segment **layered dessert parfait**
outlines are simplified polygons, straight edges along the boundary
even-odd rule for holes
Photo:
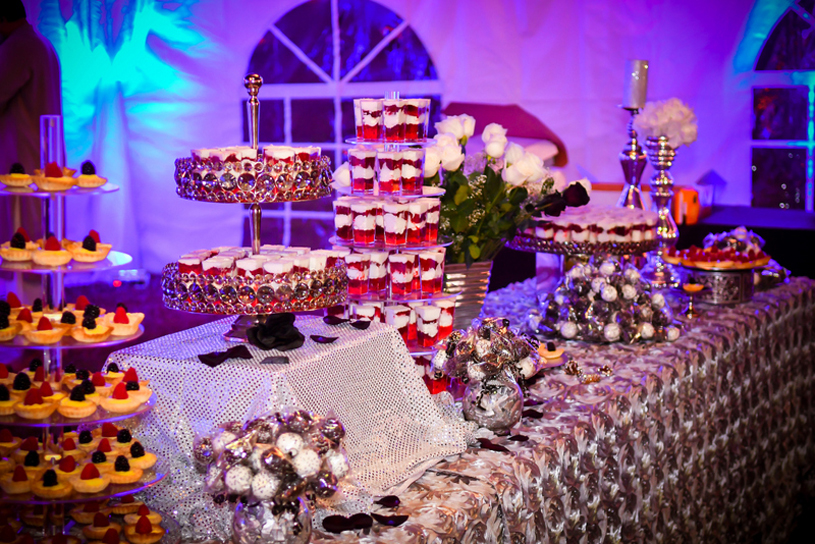
[[[379,194],[397,194],[401,192],[402,188],[402,153],[397,151],[380,151],[376,153],[379,173],[378,182]]]
[[[426,139],[429,114],[430,99],[420,98],[418,99],[407,99],[403,100],[403,107],[405,123],[405,139],[409,141],[416,141]]]
[[[391,286],[391,294],[395,296],[405,296],[411,294],[413,290],[414,267],[416,266],[416,256],[409,254],[394,254],[389,257],[388,263],[390,272]]]
[[[405,149],[401,155],[401,194],[408,195],[421,195],[423,190],[424,173],[423,175],[424,149]]]
[[[366,98],[354,99],[354,107],[356,134],[358,139],[376,141],[382,140],[383,136],[382,130],[383,102],[381,99]]]
[[[404,101],[399,99],[386,99],[382,100],[383,108],[384,141],[388,142],[400,142],[405,140],[405,128]]]
[[[438,306],[422,305],[415,309],[417,317],[417,341],[420,346],[425,347],[431,347],[437,343],[439,335],[439,323],[441,310]]]
[[[368,275],[370,266],[371,259],[369,255],[365,254],[351,254],[344,258],[347,266],[348,282],[348,291],[350,295],[363,295],[368,293],[369,287]]]
[[[420,284],[419,289],[423,295],[430,295],[440,293],[442,289],[444,252],[430,251],[418,253],[420,276]]]
[[[537,219],[534,227],[527,230],[525,234],[543,240],[561,243],[617,244],[622,243],[651,241],[655,239],[658,217],[656,213],[648,210],[596,206],[589,205],[576,208],[568,208],[558,217],[542,217]]]
[[[353,199],[346,197],[341,197],[333,202],[335,216],[334,218],[336,234],[339,239],[343,241],[350,242],[354,241],[354,233],[351,206]]]
[[[427,205],[426,226],[424,233],[424,242],[429,243],[436,243],[438,236],[440,213],[440,199],[429,198],[420,200]]]
[[[393,247],[416,246],[431,246],[437,244],[440,209],[440,200],[436,198],[422,198],[411,201],[393,200],[379,201],[361,197],[339,197],[334,203],[336,238],[343,243],[365,246],[381,245]]]
[[[444,300],[434,301],[433,305],[440,308],[439,327],[439,341],[446,338],[453,332],[453,325],[455,305],[455,300],[446,299]]]
[[[393,305],[384,308],[385,318],[385,322],[396,329],[402,337],[405,342],[409,342],[408,328],[409,328],[411,310],[408,306],[398,305]]]
[[[351,203],[351,208],[353,223],[353,239],[355,244],[364,245],[373,245],[375,241],[376,206],[372,203],[367,201],[357,200]]]
[[[369,272],[368,273],[369,292],[373,293],[382,294],[387,293],[388,287],[388,266],[389,252],[385,251],[366,251],[365,253],[369,256],[370,260]]]
[[[407,244],[408,224],[408,206],[395,202],[385,202],[383,206],[384,243],[388,246],[403,246]]]
[[[373,194],[376,175],[376,166],[377,152],[359,148],[348,150],[349,165],[351,177],[351,192],[362,194]]]
[[[412,201],[407,205],[408,209],[407,218],[408,218],[407,231],[407,245],[417,246],[424,243],[426,223],[427,208],[427,204],[421,200],[416,201]]]

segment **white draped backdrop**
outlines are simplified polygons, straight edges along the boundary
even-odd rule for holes
[[[717,196],[720,203],[750,204],[751,87],[758,77],[751,70],[762,39],[789,1],[686,0],[679,2],[644,0],[461,1],[413,0],[377,0],[406,20],[427,48],[438,72],[444,102],[516,103],[541,119],[563,139],[570,155],[567,177],[586,175],[599,181],[618,181],[623,177],[616,157],[625,140],[626,114],[616,108],[622,97],[624,59],[633,58],[650,60],[649,99],[679,97],[694,107],[700,120],[698,142],[680,150],[673,172],[679,183],[692,183],[712,169],[728,183]],[[62,61],[65,127],[69,165],[92,157],[101,173],[125,189],[116,195],[70,203],[71,235],[97,227],[105,238],[134,254],[139,264],[154,273],[180,253],[198,247],[241,243],[244,211],[236,206],[190,203],[176,197],[172,162],[193,147],[237,144],[243,138],[239,101],[246,96],[242,83],[253,48],[271,25],[301,0],[209,0],[169,2],[154,1],[27,0],[29,19],[55,44]]]

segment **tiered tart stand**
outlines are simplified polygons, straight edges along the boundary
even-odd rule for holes
[[[176,263],[167,264],[162,274],[163,302],[167,308],[194,313],[239,316],[225,337],[229,341],[245,342],[247,329],[264,320],[270,314],[319,310],[346,302],[347,280],[344,263],[340,262],[337,266],[318,273],[267,275],[259,277],[222,277],[180,273]],[[187,158],[177,159],[175,165],[175,180],[179,197],[201,202],[250,204],[250,228],[253,254],[260,253],[261,203],[272,203],[309,201],[331,196],[331,174],[329,158],[321,157],[304,161],[297,157],[291,165],[269,165],[263,160],[244,160],[229,164],[210,159],[198,160]],[[244,83],[250,97],[247,106],[249,110],[251,145],[257,151],[259,147],[259,106],[258,94],[263,82],[259,74],[246,75]]]

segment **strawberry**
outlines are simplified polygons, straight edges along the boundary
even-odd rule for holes
[[[105,544],[119,544],[120,540],[119,539],[119,535],[115,529],[112,528],[107,530],[101,541]]]
[[[94,517],[93,524],[94,527],[106,527],[110,526],[109,516],[101,513],[97,513]]]
[[[97,387],[102,387],[106,385],[106,382],[104,378],[100,372],[97,372],[92,375],[91,380],[94,386]]]
[[[119,400],[125,400],[129,398],[126,388],[126,382],[119,382],[114,389],[112,396],[112,398]]]
[[[0,443],[9,443],[13,442],[14,438],[14,437],[10,430],[9,430],[5,428],[1,430],[0,431]]]
[[[36,368],[34,375],[33,381],[40,382],[46,381],[45,380],[45,371],[44,367],[41,366]]]
[[[82,480],[89,480],[99,478],[100,474],[98,470],[95,465],[88,463],[84,468],[80,476]]]
[[[51,162],[46,165],[44,172],[45,177],[49,177],[58,178],[63,176],[63,172],[61,167],[55,162]]]
[[[135,368],[131,367],[126,370],[122,381],[124,382],[131,381],[137,381],[139,380]]]
[[[121,324],[129,324],[129,319],[126,310],[122,307],[117,307],[114,318],[114,323]]]
[[[110,443],[110,442],[107,438],[103,438],[100,442],[98,446],[97,451],[99,451],[105,453],[110,453],[112,450]]]
[[[130,504],[135,502],[135,499],[133,495],[126,495],[121,498],[120,502],[123,504]]]
[[[28,480],[28,478],[23,466],[18,464],[15,468],[12,479],[12,481],[17,482],[24,482]]]
[[[3,526],[0,530],[0,542],[7,543],[11,543],[16,541],[18,537],[16,531],[8,524]]]
[[[65,451],[72,451],[77,449],[74,439],[70,437],[65,439],[62,443],[62,449]]]
[[[146,516],[150,514],[150,511],[147,505],[142,504],[139,508],[137,512],[139,516]]]
[[[17,317],[18,322],[19,321],[23,321],[29,323],[33,323],[33,318],[30,309],[26,308],[23,308],[19,313]]]
[[[15,293],[13,292],[9,292],[6,298],[6,300],[12,309],[13,308],[20,308],[22,305],[19,299]]]
[[[53,327],[50,321],[50,320],[43,316],[44,317],[41,317],[38,323],[37,328],[38,331],[44,331],[53,330]]]
[[[17,229],[16,233],[20,234],[27,243],[31,241],[31,239],[27,232],[25,228],[21,226]]]
[[[100,507],[99,502],[95,501],[91,501],[87,503],[86,503],[84,508],[83,511],[87,513],[95,513],[100,511]]]
[[[77,299],[75,303],[75,309],[78,311],[84,311],[87,305],[90,303],[88,299],[85,295],[80,295]]]
[[[35,437],[28,437],[21,443],[20,448],[23,451],[35,451],[39,449],[39,440]]]
[[[73,456],[68,456],[61,460],[58,466],[61,471],[66,472],[73,472],[76,468],[76,462]]]
[[[32,387],[27,391],[24,401],[24,405],[30,406],[31,405],[40,405],[45,403],[40,392],[37,388]]]
[[[150,534],[152,531],[152,524],[146,516],[141,516],[138,520],[135,527],[136,533],[141,534]]]
[[[113,438],[117,436],[118,432],[118,428],[113,423],[107,422],[102,425],[102,436],[106,438]]]
[[[50,397],[54,395],[54,393],[51,386],[49,382],[46,381],[45,380],[40,388],[40,392],[41,396],[46,397]]]
[[[56,237],[52,235],[47,238],[44,245],[44,249],[48,251],[59,251],[63,249],[60,243],[56,238]]]
[[[9,375],[8,369],[5,364],[1,363],[0,364],[0,379],[7,379]]]
[[[98,232],[92,229],[91,229],[89,233],[89,235],[98,245],[100,242],[100,237]]]

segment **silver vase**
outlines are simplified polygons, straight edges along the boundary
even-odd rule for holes
[[[617,207],[625,207],[635,209],[644,209],[641,193],[640,184],[641,177],[646,163],[646,157],[639,143],[637,133],[633,127],[635,117],[640,109],[636,108],[625,108],[631,115],[627,128],[629,140],[619,155],[619,158],[625,179],[625,186],[617,202]]]
[[[461,292],[457,298],[456,297],[453,329],[467,329],[471,324],[473,319],[479,316],[488,290],[493,261],[475,262],[468,268],[465,264],[445,264],[445,289],[451,292]]]
[[[472,381],[467,385],[462,400],[462,411],[466,419],[490,430],[499,435],[509,434],[510,429],[521,420],[523,409],[523,396],[519,386],[513,377],[506,372],[502,372],[496,376],[482,381]]]
[[[310,539],[312,528],[311,516],[307,505],[301,497],[287,503],[279,503],[271,501],[263,501],[251,504],[237,504],[232,523],[232,543],[237,544],[306,544]]]
[[[655,288],[666,288],[678,286],[680,279],[675,269],[663,260],[663,255],[666,250],[675,246],[678,238],[678,228],[671,214],[674,181],[669,171],[677,152],[668,144],[668,138],[664,136],[657,137],[648,137],[645,144],[647,158],[655,171],[650,180],[652,204],[652,210],[658,213],[657,236],[660,247],[649,256],[649,263],[642,272],[643,277],[650,281]]]

